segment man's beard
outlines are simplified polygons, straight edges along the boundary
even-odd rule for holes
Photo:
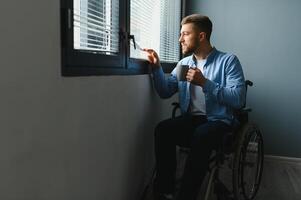
[[[182,52],[184,56],[186,56],[190,55],[194,53],[198,50],[200,46],[200,42],[196,39],[193,44],[195,45],[188,47],[186,45],[186,50],[184,53],[183,49],[182,47]]]
[[[183,55],[186,56],[193,54],[198,48],[197,46],[193,46],[195,47],[186,48],[186,51],[185,52],[182,50]]]

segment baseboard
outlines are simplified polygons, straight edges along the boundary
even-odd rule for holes
[[[287,162],[300,163],[301,165],[301,158],[293,157],[278,156],[272,155],[265,155],[264,157],[265,161],[280,161]]]

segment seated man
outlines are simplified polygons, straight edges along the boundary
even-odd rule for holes
[[[157,169],[157,174],[155,182],[156,199],[164,200],[173,199],[174,194],[176,162],[176,145],[187,147],[191,149],[186,161],[182,182],[178,197],[179,200],[195,200],[197,195],[198,190],[207,171],[209,157],[213,149],[217,147],[222,141],[223,134],[231,130],[234,123],[237,122],[233,114],[233,110],[242,107],[245,101],[245,81],[241,65],[238,59],[235,55],[219,51],[210,44],[210,37],[212,29],[212,23],[208,17],[197,14],[193,14],[184,18],[181,23],[180,42],[183,54],[192,54],[179,61],[177,65],[170,75],[172,76],[165,77],[157,53],[151,49],[143,49],[147,54],[152,70],[155,89],[161,98],[168,98],[179,91],[179,99],[182,115],[173,119],[168,119],[163,121],[158,124],[155,130],[155,153]],[[177,79],[177,69],[182,65],[189,65],[189,69],[186,75],[186,81],[181,81]]]

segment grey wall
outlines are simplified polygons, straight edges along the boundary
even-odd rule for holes
[[[301,157],[301,128],[300,124],[301,112],[300,104],[301,100],[301,80],[300,82],[301,68],[300,60],[301,54],[301,42],[300,38],[301,26],[300,20],[301,16],[300,10],[301,6],[301,1],[297,0],[214,0],[207,1],[202,0],[188,0],[187,10],[188,14],[195,13],[201,13],[209,16],[213,22],[213,26],[212,44],[221,50],[235,53],[239,58],[243,66],[246,78],[254,81],[254,87],[249,90],[248,95],[248,103],[253,109],[251,116],[252,120],[259,124],[264,135],[266,153],[281,156]]]
[[[45,1],[35,0],[25,1],[0,1],[0,22],[1,26],[0,45],[0,93],[0,199],[11,200],[100,200],[130,200],[137,199],[141,192],[145,179],[153,165],[153,129],[156,123],[170,114],[170,102],[160,100],[153,90],[149,75],[133,76],[106,76],[65,78],[60,76],[60,47],[59,0]],[[167,108],[168,112],[163,111]]]

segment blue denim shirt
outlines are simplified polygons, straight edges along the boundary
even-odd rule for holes
[[[205,97],[207,119],[210,121],[220,120],[230,125],[236,121],[233,114],[233,111],[242,107],[245,102],[245,81],[243,71],[240,63],[237,57],[232,54],[221,52],[213,48],[212,52],[208,56],[203,69],[203,73],[207,80],[203,88],[203,90]],[[196,66],[196,58],[192,55],[181,59],[173,71],[172,70],[171,76],[166,77],[161,67],[152,70],[155,89],[161,98],[168,98],[177,92],[179,92],[179,101],[182,114],[188,113],[190,101],[190,94],[189,85],[192,83],[185,81],[177,81],[176,69],[182,65],[189,65],[191,68]]]

